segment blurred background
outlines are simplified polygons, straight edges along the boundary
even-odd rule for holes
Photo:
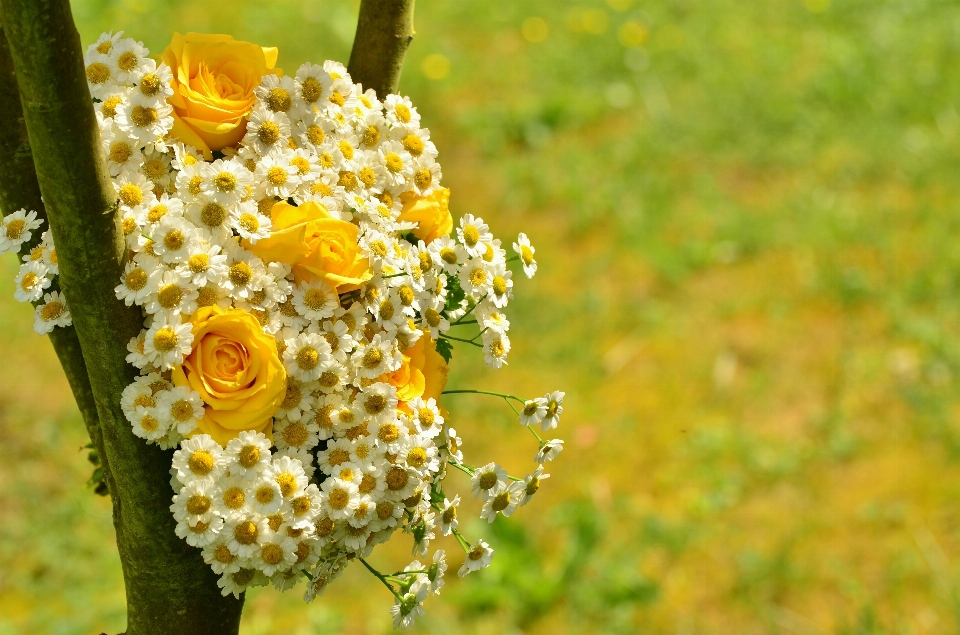
[[[960,385],[960,250],[957,246],[960,149],[960,5],[936,0],[417,0],[415,38],[401,80],[439,147],[454,214],[481,215],[505,243],[524,230],[537,248],[539,275],[518,280],[510,314],[514,347],[508,368],[488,372],[477,350],[456,349],[450,387],[500,389],[531,397],[557,388],[568,392],[559,435],[567,445],[533,504],[488,528],[472,499],[461,510],[467,535],[486,537],[498,553],[490,570],[459,581],[454,574],[413,632],[481,634],[783,634],[954,633],[960,631]],[[49,344],[32,332],[30,309],[12,300],[16,259],[7,254],[0,269],[0,633],[118,633],[125,623],[122,583],[107,501],[89,492],[84,430]],[[85,44],[104,31],[122,29],[159,54],[173,30],[224,33],[280,49],[280,66],[292,72],[305,60],[348,59],[359,3],[348,0],[207,1],[75,0],[74,13]],[[363,570],[353,566],[322,600],[305,606],[297,593],[251,592],[244,617],[243,634],[386,634],[392,598]],[[516,475],[532,470],[535,447],[500,400],[459,394],[446,399],[472,464],[500,460]],[[384,568],[410,560],[407,536],[374,555]],[[443,545],[459,565],[457,546]]]

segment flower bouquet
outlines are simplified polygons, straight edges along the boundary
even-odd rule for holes
[[[444,586],[445,551],[429,549],[438,532],[457,541],[464,553],[460,577],[489,565],[494,551],[483,539],[467,539],[458,528],[460,497],[444,489],[449,468],[462,472],[488,523],[527,503],[547,476],[542,467],[562,450],[562,440],[544,440],[534,428],[554,429],[562,412],[563,392],[531,399],[479,390],[445,390],[454,344],[480,347],[488,366],[504,366],[511,347],[505,310],[513,294],[512,262],[529,278],[536,272],[535,250],[521,233],[509,254],[482,219],[467,214],[454,224],[435,143],[409,98],[362,89],[339,62],[305,63],[292,75],[276,67],[277,51],[221,35],[177,34],[158,58],[137,41],[108,32],[87,48],[84,62],[128,257],[115,291],[119,300],[142,309],[143,329],[129,343],[127,361],[141,373],[123,392],[120,405],[136,436],[172,451],[170,471],[176,534],[201,552],[225,595],[268,583],[283,591],[306,581],[305,601],[317,598],[351,561],[359,561],[392,591],[394,626],[408,626],[421,612],[424,599]],[[535,470],[522,477],[510,476],[499,464],[470,465],[440,396],[465,391],[502,397],[536,439]],[[25,254],[16,281],[16,299],[35,303],[35,329],[42,334],[72,321],[64,295],[50,288],[58,272],[57,249],[48,231],[38,246]],[[412,537],[415,560],[401,572],[383,574],[367,562],[374,546],[389,539],[398,528]],[[3,219],[0,251],[17,251],[42,227],[35,211],[23,210]]]

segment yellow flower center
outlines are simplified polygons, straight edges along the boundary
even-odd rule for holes
[[[308,441],[309,434],[306,428],[303,424],[298,422],[299,423],[293,423],[285,428],[282,433],[283,438],[287,444],[294,447],[299,447]]]
[[[207,307],[212,306],[217,303],[218,295],[215,288],[206,286],[198,289],[198,294],[197,303],[198,307]]]
[[[257,133],[258,139],[265,145],[273,145],[280,139],[280,128],[275,122],[269,121],[265,121],[260,124]]]
[[[406,105],[402,103],[398,103],[395,107],[395,114],[398,120],[403,123],[409,123],[411,119],[411,113],[409,109]]]
[[[469,280],[474,286],[478,286],[482,285],[486,282],[487,278],[487,273],[485,269],[479,267],[472,270],[469,275]]]
[[[238,463],[243,467],[248,469],[253,467],[260,461],[261,455],[260,449],[256,446],[252,445],[247,445],[242,448],[238,455]]]
[[[159,425],[159,421],[151,415],[147,414],[142,417],[140,424],[143,429],[148,432],[152,432],[158,429]]]
[[[122,164],[127,162],[133,154],[133,150],[129,144],[125,142],[120,141],[114,142],[110,145],[109,154],[110,159],[115,163]]]
[[[188,189],[189,193],[195,196],[201,194],[201,184],[203,183],[203,179],[198,175],[194,175],[190,180],[188,184]]]
[[[219,544],[215,550],[214,557],[218,562],[225,564],[231,564],[236,558],[236,556],[230,552],[229,548],[224,544]]]
[[[331,103],[335,104],[338,106],[345,106],[345,98],[339,91],[334,91],[328,99]]]
[[[350,143],[345,140],[341,140],[338,145],[339,148],[344,157],[348,160],[352,160],[354,156],[354,149]]]
[[[420,190],[424,190],[430,187],[433,178],[430,170],[426,168],[422,168],[414,173],[414,183]]]
[[[494,293],[498,296],[503,296],[507,291],[507,286],[506,279],[501,276],[495,276],[493,279],[492,285]]]
[[[465,244],[469,247],[475,247],[479,240],[479,230],[473,225],[467,225],[463,230],[463,239]]]
[[[359,170],[358,175],[359,180],[363,183],[365,187],[370,188],[374,186],[376,182],[376,174],[370,167],[364,167]]]
[[[411,287],[405,285],[399,288],[399,294],[401,302],[404,306],[411,306],[415,298],[414,293]]]
[[[321,166],[326,169],[332,168],[334,164],[334,160],[332,155],[328,152],[324,152],[319,155],[318,159]]]
[[[335,448],[329,455],[327,461],[331,466],[337,466],[349,461],[350,456],[348,451],[342,448]]]
[[[166,233],[163,238],[164,245],[168,250],[175,251],[181,249],[185,243],[185,235],[179,230],[175,229]]]
[[[106,40],[98,45],[96,48],[97,52],[102,54],[106,54],[110,52],[114,43],[110,40]]]
[[[341,171],[339,174],[339,179],[338,184],[346,189],[346,190],[351,191],[358,187],[358,180],[356,174],[350,171]]]
[[[299,175],[302,176],[308,174],[310,170],[310,165],[309,161],[305,158],[301,156],[295,156],[289,163],[296,168]]]
[[[316,367],[319,361],[319,353],[314,347],[306,346],[296,353],[296,362],[299,368],[303,370],[311,370]]]
[[[178,341],[178,337],[175,330],[165,327],[158,330],[154,336],[153,342],[155,350],[162,352],[168,352],[172,350],[177,346]]]
[[[494,357],[499,358],[503,357],[505,353],[505,348],[501,340],[499,338],[492,342],[489,350]]]
[[[261,548],[261,557],[266,564],[275,565],[283,561],[285,555],[283,549],[275,543],[268,543]]]
[[[143,199],[143,192],[136,184],[126,184],[119,189],[119,197],[124,204],[130,207],[133,207],[142,203]],[[9,225],[8,227],[8,237],[9,235]]]
[[[332,509],[339,510],[346,508],[350,501],[350,497],[348,492],[341,488],[335,488],[328,494],[328,504]]]
[[[469,559],[476,561],[482,559],[484,552],[484,548],[480,545],[473,546],[468,554]]]
[[[260,228],[260,224],[259,220],[255,215],[248,213],[243,213],[239,219],[239,225],[242,230],[248,233],[256,233]]]
[[[132,122],[138,127],[145,128],[152,125],[158,121],[159,116],[155,108],[138,105],[132,109],[130,117]]]
[[[238,543],[245,545],[254,544],[258,538],[259,532],[257,525],[253,522],[248,520],[237,524],[234,529],[234,536]]]
[[[133,70],[138,65],[138,58],[134,53],[127,51],[120,55],[117,60],[117,64],[120,69],[126,72]]]
[[[209,511],[212,505],[211,499],[206,496],[199,494],[195,494],[188,499],[186,508],[189,513],[195,515],[201,515]]]
[[[534,256],[530,248],[525,245],[521,245],[521,258],[525,266],[530,266],[534,261]]]
[[[480,489],[486,490],[490,489],[495,486],[498,480],[497,474],[494,472],[483,472],[480,477],[478,483]]]
[[[197,253],[190,257],[187,262],[188,267],[192,273],[197,274],[204,273],[209,267],[209,255],[206,253]]]
[[[385,443],[392,443],[399,439],[399,429],[396,424],[388,422],[380,425],[377,436],[379,440]]]
[[[21,289],[25,291],[29,290],[36,283],[39,278],[35,273],[31,272],[27,272],[21,280],[20,285]]]
[[[122,102],[122,98],[119,96],[112,96],[103,101],[101,108],[104,118],[111,118],[115,117],[117,108]]]
[[[309,103],[315,102],[322,96],[322,85],[315,77],[307,77],[302,81],[301,88],[301,95],[304,100]]]
[[[252,581],[255,575],[256,571],[252,569],[243,568],[231,575],[232,579],[237,586],[244,587]]]
[[[226,209],[222,206],[214,202],[209,202],[201,209],[200,219],[202,223],[209,227],[213,228],[221,226],[227,217]]]
[[[379,142],[381,135],[380,131],[376,126],[370,125],[364,131],[362,137],[362,143],[367,146],[374,146]]]
[[[143,76],[139,85],[139,89],[144,95],[151,96],[158,94],[160,92],[161,84],[160,78],[155,74],[150,73]]]
[[[378,394],[368,395],[364,402],[364,410],[370,415],[376,415],[382,412],[387,407],[387,399],[383,396]]]
[[[405,468],[398,466],[392,466],[387,473],[386,480],[388,488],[393,491],[402,490],[407,484],[409,480],[409,475]]]
[[[85,71],[87,79],[91,84],[99,85],[107,82],[110,78],[110,69],[104,64],[100,62],[95,62],[86,67]]]
[[[399,173],[403,168],[403,162],[401,157],[395,153],[389,153],[384,156],[384,162],[387,169],[388,170],[393,173]]]
[[[255,491],[255,497],[258,502],[265,505],[272,502],[275,497],[275,490],[271,487],[267,485],[262,485]]]
[[[232,192],[236,188],[238,183],[237,178],[235,175],[227,171],[220,171],[213,179],[214,186],[218,191],[226,193]]]
[[[283,497],[289,497],[296,491],[297,487],[296,477],[289,473],[280,473],[275,479],[280,488]]]
[[[457,509],[454,505],[445,509],[442,514],[442,520],[444,524],[449,524],[456,520],[457,516]]]
[[[205,450],[198,450],[191,455],[188,461],[188,466],[191,472],[199,476],[205,476],[213,470],[215,464],[213,456]]]
[[[407,457],[407,463],[411,466],[418,469],[427,463],[427,454],[424,448],[417,447],[409,450]]]
[[[171,309],[177,307],[183,299],[183,292],[179,285],[173,284],[168,284],[159,290],[158,295],[158,301],[161,306],[166,309]]]
[[[266,178],[269,183],[274,186],[280,186],[286,183],[288,179],[288,173],[286,169],[278,166],[275,166],[268,169],[266,173]]]
[[[325,139],[325,134],[321,127],[315,124],[308,126],[306,133],[309,142],[314,145],[321,145]]]
[[[292,99],[288,92],[282,88],[278,87],[271,90],[268,94],[265,100],[267,106],[271,111],[278,112],[285,112],[289,111],[292,105]]]
[[[177,400],[171,407],[171,414],[173,418],[179,422],[184,422],[193,419],[194,411],[193,405],[188,400]]]
[[[402,144],[406,151],[410,153],[412,156],[417,157],[423,153],[424,149],[424,143],[421,138],[413,134],[408,134],[402,139]]]

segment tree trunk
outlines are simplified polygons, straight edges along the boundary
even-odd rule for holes
[[[5,215],[23,207],[47,216],[57,249],[60,270],[59,281],[75,326],[57,329],[50,335],[102,463],[112,502],[117,542],[124,573],[128,616],[127,635],[184,634],[237,634],[244,600],[221,596],[216,577],[197,550],[174,535],[175,522],[169,510],[172,494],[168,475],[172,454],[135,437],[119,406],[122,391],[139,373],[125,361],[127,343],[143,327],[140,311],[116,299],[113,289],[120,277],[126,255],[117,212],[116,197],[101,150],[99,132],[85,77],[81,44],[67,0],[0,0],[0,114],[5,122],[0,132],[0,207]],[[396,91],[403,56],[412,36],[413,0],[362,0],[356,40],[349,66],[355,80],[384,94]]]

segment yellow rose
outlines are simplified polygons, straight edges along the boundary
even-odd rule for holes
[[[415,344],[403,352],[401,366],[396,371],[382,375],[379,379],[396,387],[400,410],[408,410],[406,403],[418,397],[427,400],[431,397],[438,401],[447,381],[448,365],[436,350],[436,344],[429,334],[424,332]]]
[[[405,192],[399,197],[403,205],[398,221],[407,221],[420,223],[418,227],[412,231],[413,235],[428,244],[434,240],[450,233],[453,226],[453,222],[449,207],[450,190],[446,188],[438,188],[428,197],[418,197],[411,191]]]
[[[283,76],[282,70],[274,68],[278,52],[276,48],[264,48],[248,42],[238,41],[227,35],[188,33],[184,35],[175,32],[170,43],[160,57],[172,70],[174,95],[168,99],[174,110],[173,137],[203,151],[207,159],[212,158],[211,151],[237,144],[245,134],[247,117],[255,102],[254,90],[260,83],[263,76],[271,72]]]
[[[310,281],[322,279],[337,287],[339,293],[355,289],[363,282],[372,278],[369,259],[362,254],[358,241],[359,228],[352,223],[333,218],[323,206],[309,201],[297,207],[284,202],[278,202],[271,209],[272,230],[269,237],[258,241],[255,245],[245,244],[246,248],[265,261],[291,263],[295,279]]]
[[[200,308],[192,317],[194,340],[193,349],[182,365],[173,369],[172,380],[176,386],[187,386],[199,393],[206,405],[205,415],[198,425],[201,433],[208,434],[223,446],[242,431],[250,430],[262,432],[270,437],[272,417],[286,396],[286,372],[277,351],[275,339],[264,333],[257,319],[248,312],[237,309],[223,310],[216,306]]]

